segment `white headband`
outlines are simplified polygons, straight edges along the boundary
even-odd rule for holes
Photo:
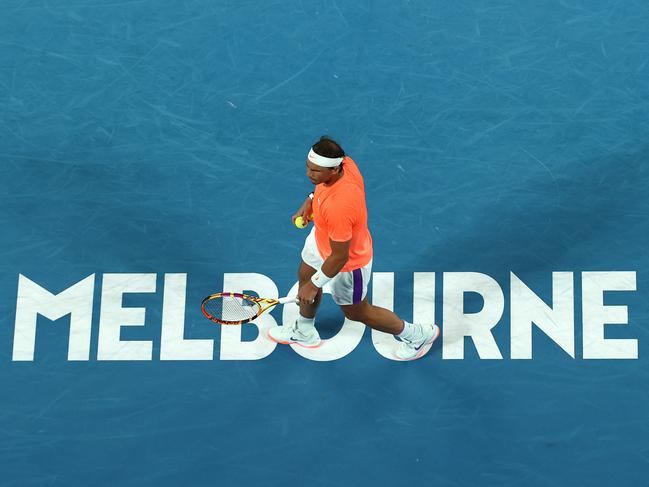
[[[311,149],[308,155],[308,160],[314,164],[324,167],[332,168],[340,165],[343,161],[343,157],[334,158],[330,158],[322,156],[318,154]]]

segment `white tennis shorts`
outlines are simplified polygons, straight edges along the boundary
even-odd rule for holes
[[[339,305],[348,305],[360,303],[366,297],[369,282],[371,277],[372,260],[368,264],[361,268],[346,272],[340,272],[326,285],[330,287],[334,302]],[[315,269],[320,269],[324,262],[317,248],[315,236],[315,228],[313,227],[306,239],[301,255],[302,259],[306,264]]]

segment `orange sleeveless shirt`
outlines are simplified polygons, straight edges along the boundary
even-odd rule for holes
[[[315,236],[318,250],[322,258],[326,260],[331,253],[330,239],[337,242],[343,242],[351,240],[348,261],[340,272],[348,272],[362,267],[369,263],[373,256],[372,240],[367,223],[367,212],[363,178],[355,162],[349,157],[345,157],[343,161],[343,176],[331,186],[317,185],[314,192],[313,205]]]

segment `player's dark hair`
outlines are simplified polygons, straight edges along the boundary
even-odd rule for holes
[[[314,151],[319,155],[325,157],[332,158],[345,157],[345,153],[341,146],[335,141],[329,137],[325,135],[325,136],[320,137],[319,141],[315,143],[312,147]]]

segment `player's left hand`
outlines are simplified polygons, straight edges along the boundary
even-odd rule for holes
[[[298,294],[298,298],[301,304],[313,304],[315,298],[318,292],[318,288],[309,280],[303,285],[299,289]]]

